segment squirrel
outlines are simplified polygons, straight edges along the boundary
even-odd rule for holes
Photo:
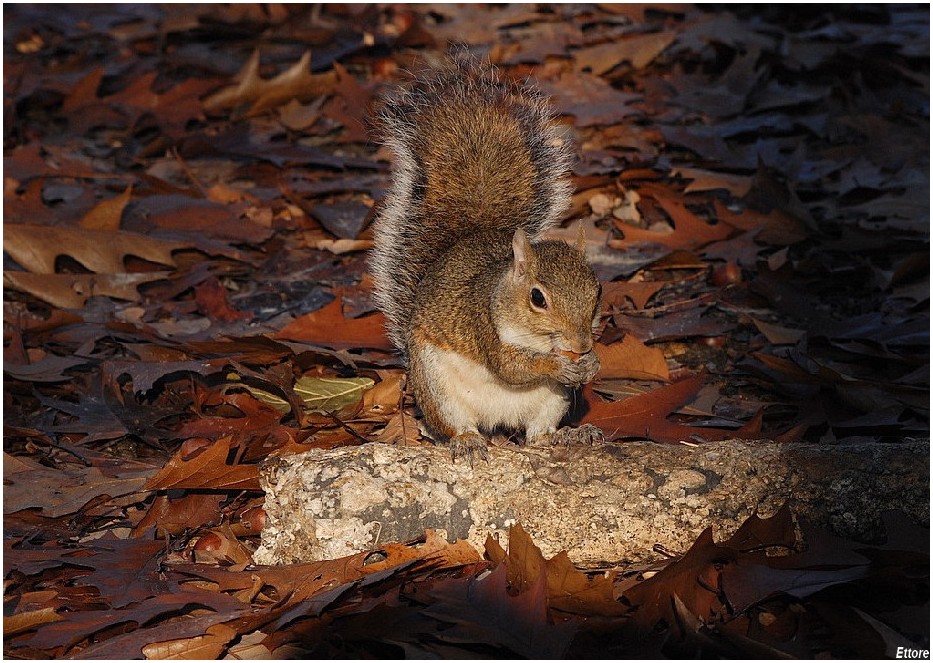
[[[501,80],[494,66],[470,57],[450,56],[442,66],[429,69],[382,98],[375,119],[378,132],[395,157],[390,186],[373,222],[374,243],[370,259],[376,305],[386,316],[388,337],[408,360],[408,381],[431,438],[449,443],[452,457],[477,455],[488,461],[486,435],[497,429],[524,432],[527,444],[561,441],[558,425],[569,410],[573,391],[596,376],[600,363],[593,349],[593,332],[599,320],[601,287],[582,251],[582,233],[577,246],[540,238],[569,208],[572,186],[567,175],[573,159],[573,146],[563,137],[550,104],[534,86]]]

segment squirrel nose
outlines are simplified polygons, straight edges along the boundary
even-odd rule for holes
[[[591,351],[593,346],[592,336],[588,334],[587,335],[570,341],[568,344],[571,351],[577,354],[585,354]]]

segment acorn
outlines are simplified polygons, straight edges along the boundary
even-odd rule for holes
[[[194,549],[198,551],[214,551],[220,549],[224,542],[223,538],[215,532],[209,532],[198,539],[197,543],[195,544]]]
[[[742,270],[735,262],[728,262],[714,267],[711,274],[711,281],[714,285],[721,286],[738,283],[742,282]]]

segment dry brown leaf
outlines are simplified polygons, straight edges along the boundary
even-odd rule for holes
[[[591,578],[576,568],[565,551],[561,552],[546,561],[546,569],[548,584],[549,604],[552,608],[573,614],[612,617],[622,616],[629,612],[630,608],[618,602],[614,596],[614,584],[609,578],[599,575]]]
[[[374,415],[387,415],[396,412],[401,401],[402,385],[406,375],[401,371],[379,373],[383,379],[372,388],[363,393],[363,413]]]
[[[519,592],[525,591],[534,585],[541,576],[545,565],[545,560],[540,550],[533,542],[530,536],[523,528],[519,522],[509,528],[508,546],[506,559],[508,564],[507,574],[509,586]]]
[[[708,528],[698,538],[681,560],[668,566],[655,575],[625,592],[624,597],[635,609],[630,627],[648,632],[662,619],[667,618],[670,625],[679,623],[672,613],[673,605],[669,596],[678,594],[693,614],[705,620],[714,618],[714,611],[722,605],[716,591],[709,589],[719,587],[717,564],[721,565],[735,560],[737,554],[733,549],[715,545],[712,534],[712,528]]]
[[[29,272],[5,271],[3,275],[4,287],[28,293],[54,306],[64,309],[82,309],[88,298],[94,296],[106,296],[129,301],[140,301],[140,295],[137,289],[140,284],[167,278],[169,272],[128,273],[108,274],[34,274]]]
[[[45,516],[53,518],[77,512],[90,501],[104,494],[114,497],[118,497],[144,491],[147,479],[154,474],[156,468],[140,463],[126,463],[118,471],[105,474],[99,467],[71,466],[61,469],[49,468],[29,460],[4,454],[4,478],[3,507],[5,515],[29,508],[40,508]]]
[[[232,437],[227,436],[216,440],[191,459],[185,459],[179,450],[162,469],[146,483],[146,490],[164,490],[180,488],[190,489],[239,490],[259,490],[258,465],[227,465]]]
[[[797,343],[806,334],[806,330],[794,329],[752,318],[752,321],[758,330],[767,338],[770,343],[777,345],[792,345]]]
[[[219,524],[221,517],[220,504],[226,499],[226,495],[215,493],[189,493],[174,499],[164,494],[157,495],[145,515],[133,530],[138,534],[155,525],[157,535],[176,535],[188,529],[193,529],[207,525]]]
[[[510,587],[519,591],[524,591],[533,586],[543,572],[546,578],[548,604],[553,608],[576,614],[611,616],[620,616],[627,613],[629,608],[616,602],[613,595],[614,587],[610,579],[599,577],[592,580],[575,568],[565,552],[561,552],[549,559],[545,559],[541,552],[519,523],[509,529],[508,553],[503,552],[500,545],[489,537],[486,543],[487,554],[494,563],[504,559],[507,563],[507,575]]]
[[[589,408],[580,423],[590,423],[603,429],[607,440],[628,438],[649,439],[658,442],[675,444],[695,438],[706,440],[720,440],[736,436],[737,431],[705,427],[693,427],[672,422],[666,418],[692,399],[703,385],[703,376],[696,375],[653,390],[641,396],[634,396],[619,402],[602,402],[592,393],[592,386],[585,387]]]
[[[199,98],[216,85],[216,80],[199,76],[193,76],[163,91],[156,91],[157,72],[153,71],[133,78],[128,86],[115,94],[102,98],[106,109],[116,106],[135,117],[151,112],[165,130],[181,130],[189,121],[203,116],[202,105]]]
[[[297,99],[293,99],[278,109],[279,117],[282,124],[293,131],[301,131],[309,128],[320,118],[322,113],[321,108],[324,97],[320,97],[312,103],[302,105]]]
[[[727,190],[733,197],[742,198],[747,194],[752,185],[752,177],[736,175],[727,173],[720,173],[697,168],[679,167],[672,171],[672,175],[682,177],[692,181],[685,188],[684,193],[717,190]]]
[[[420,429],[417,420],[410,414],[403,412],[396,412],[388,421],[383,429],[375,436],[374,441],[388,444],[417,445],[430,445],[431,443],[421,439]]]
[[[3,617],[3,629],[4,637],[9,637],[13,635],[31,630],[43,624],[64,620],[57,612],[55,608],[49,607],[15,614]]]
[[[310,69],[311,52],[306,50],[298,62],[271,79],[265,80],[260,77],[259,72],[260,57],[257,49],[237,76],[239,82],[234,86],[225,88],[207,97],[202,104],[209,111],[216,111],[230,108],[247,103],[252,104],[245,116],[254,116],[295,99],[302,101],[308,101],[332,91],[337,80],[336,74],[333,70],[322,74],[311,74]]]
[[[126,271],[124,260],[126,256],[136,256],[158,264],[175,266],[171,252],[191,247],[188,243],[151,238],[144,235],[122,231],[85,230],[48,226],[20,225],[4,225],[3,241],[5,250],[19,265],[31,272],[43,274],[54,274],[56,259],[62,255],[70,256],[90,270],[97,273],[116,274]]]
[[[594,74],[599,75],[604,74],[623,62],[628,62],[636,69],[641,69],[648,65],[673,42],[678,33],[670,31],[644,34],[629,36],[606,43],[580,49],[572,52],[577,69],[588,69]]]
[[[225,624],[215,624],[205,629],[206,634],[189,638],[155,643],[145,645],[142,650],[147,659],[180,660],[211,660],[218,659],[224,651],[227,644],[237,636],[237,630]]]
[[[329,251],[335,255],[341,255],[352,252],[369,251],[373,245],[373,240],[343,239],[314,239],[307,243],[312,248]]]
[[[604,309],[615,308],[625,308],[625,298],[630,299],[638,311],[644,309],[650,299],[662,288],[669,283],[664,281],[620,282],[604,282],[602,298]]]
[[[228,523],[220,527],[203,532],[200,539],[194,544],[193,557],[196,563],[216,564],[228,566],[232,565],[241,567],[252,562],[252,553],[235,537]]]
[[[92,104],[96,104],[98,101],[97,91],[104,76],[105,68],[101,66],[95,68],[77,82],[70,92],[63,101],[62,106],[63,112],[70,114]]]
[[[392,568],[413,560],[418,560],[425,566],[436,568],[453,568],[481,561],[479,554],[466,540],[457,540],[454,544],[449,543],[445,537],[432,529],[425,529],[425,542],[416,545],[400,543],[387,543],[378,548],[387,556],[384,561],[364,565],[359,571],[367,575]]]
[[[341,142],[366,142],[369,138],[366,115],[371,103],[371,92],[359,84],[355,77],[349,74],[339,62],[334,62],[333,66],[337,77],[337,82],[334,87],[335,94],[323,108],[324,115],[341,124],[345,130],[341,138]]]
[[[132,196],[132,184],[130,184],[123,193],[115,197],[101,201],[94,207],[80,220],[79,225],[83,228],[90,230],[114,231],[119,229],[124,209],[130,201]]]
[[[625,378],[670,381],[670,374],[663,353],[660,349],[646,346],[631,334],[626,334],[621,341],[606,345],[599,343],[595,344],[594,349],[600,360],[600,369],[597,378]]]
[[[226,184],[218,183],[206,188],[205,193],[208,199],[214,202],[222,204],[230,204],[247,201],[253,204],[258,204],[259,200],[253,195],[245,191],[225,185]]]
[[[810,234],[803,222],[794,216],[778,208],[774,208],[766,214],[747,208],[740,212],[733,212],[717,199],[714,203],[717,218],[730,225],[741,230],[750,231],[761,228],[756,237],[762,243],[771,245],[786,246],[800,242],[807,238]]]
[[[669,216],[674,224],[674,232],[664,232],[639,228],[620,221],[615,222],[616,228],[624,234],[624,241],[610,240],[609,247],[624,248],[634,242],[649,242],[661,244],[670,248],[691,250],[728,237],[734,232],[734,228],[721,221],[714,220],[710,222],[700,218],[672,193],[655,186],[645,187],[639,190],[641,197],[652,197]]]
[[[290,323],[274,335],[276,339],[316,343],[335,348],[367,348],[388,350],[392,347],[384,333],[384,316],[380,313],[364,316],[360,318],[350,319],[344,317],[342,311],[342,298],[338,297],[332,302],[319,310],[300,317]]]
[[[199,309],[212,321],[231,322],[252,319],[252,313],[238,310],[230,304],[227,291],[216,277],[211,277],[194,286],[195,300]]]
[[[640,99],[640,95],[623,92],[612,87],[608,82],[597,76],[578,72],[565,74],[557,84],[542,81],[542,87],[562,114],[574,115],[576,126],[581,127],[617,124],[634,115],[639,115],[641,112],[628,105]]]

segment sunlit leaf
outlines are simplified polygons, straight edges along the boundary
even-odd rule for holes
[[[325,378],[305,376],[297,380],[294,388],[300,397],[306,409],[311,411],[331,413],[358,402],[363,397],[363,393],[374,386],[375,382],[370,378],[363,377],[349,378]]]

